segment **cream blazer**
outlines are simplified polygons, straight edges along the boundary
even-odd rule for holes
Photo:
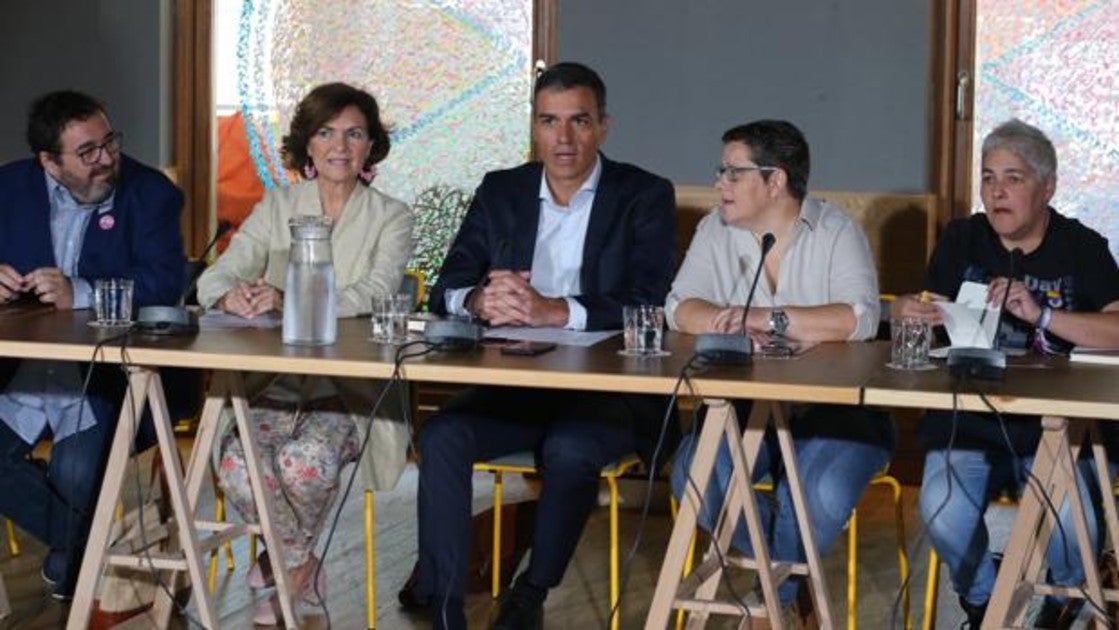
[[[331,239],[339,318],[370,313],[372,296],[397,292],[412,249],[413,216],[405,204],[373,188],[358,184],[333,228]],[[291,241],[288,220],[297,215],[323,215],[316,182],[308,181],[268,191],[239,229],[222,255],[198,280],[199,304],[210,309],[238,282],[260,279],[283,291]],[[371,420],[368,414],[384,382],[356,379],[329,379],[329,383],[313,383],[288,376],[279,378],[272,374],[253,374],[246,377],[246,390],[250,399],[267,388],[269,397],[282,399],[311,391],[317,395],[341,394],[357,427],[361,442],[370,433],[365,453],[359,465],[369,488],[384,489],[394,487],[405,465],[409,433],[402,417],[395,392],[388,395],[377,416]],[[218,429],[220,436],[231,429],[232,414],[227,410]]]

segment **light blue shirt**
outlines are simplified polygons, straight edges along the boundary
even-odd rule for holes
[[[91,406],[82,397],[83,384],[78,364],[64,361],[27,361],[22,362],[4,392],[0,394],[0,418],[27,443],[36,444],[49,424],[54,441],[58,441],[94,425],[96,421]],[[87,281],[76,275],[86,228],[94,214],[100,215],[112,210],[114,196],[99,204],[87,205],[78,203],[63,185],[46,174],[50,212],[50,227],[55,261],[62,273],[70,279],[74,296],[74,309],[90,308],[92,289]]]
[[[530,285],[545,297],[562,297],[567,302],[569,315],[565,328],[572,330],[584,330],[586,326],[586,308],[572,296],[581,294],[581,271],[585,241],[591,212],[602,170],[601,157],[598,157],[591,173],[571,198],[567,206],[558,205],[547,183],[546,173],[542,174],[539,192],[540,214],[532,264]],[[448,289],[445,299],[449,313],[468,316],[464,303],[466,297],[474,287]]]

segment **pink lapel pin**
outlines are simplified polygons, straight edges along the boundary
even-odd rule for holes
[[[113,228],[115,224],[115,218],[111,215],[107,214],[99,217],[99,225],[100,229],[107,231]]]

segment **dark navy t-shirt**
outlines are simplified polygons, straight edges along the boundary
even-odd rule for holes
[[[1024,282],[1039,305],[1059,310],[1094,312],[1119,299],[1119,270],[1104,237],[1079,222],[1050,209],[1050,219],[1043,241],[1036,250],[1020,257],[1013,275]],[[986,214],[980,213],[950,222],[938,243],[930,264],[926,280],[927,289],[954,299],[963,282],[970,281],[987,284],[993,279],[1010,273],[1010,255],[989,223]],[[1006,312],[999,332],[1001,348],[1033,348],[1049,354],[1067,354],[1073,345],[1049,332],[1039,334],[1031,324],[1017,319]]]
[[[1043,241],[1036,250],[1020,257],[1013,275],[1024,282],[1040,305],[1058,310],[1096,312],[1119,299],[1119,269],[1104,237],[1079,222],[1050,209],[1050,218]],[[950,222],[938,242],[929,266],[926,282],[926,289],[954,299],[964,281],[989,283],[991,279],[1010,274],[1010,255],[989,223],[986,214],[979,213]],[[1041,430],[1036,417],[1007,416],[1006,433],[993,415],[961,412],[954,443],[956,448],[985,448],[1006,450],[1008,438],[1017,454],[1028,455],[1035,453]],[[1049,354],[1067,354],[1072,344],[1049,332],[1037,331],[1032,324],[1020,320],[1006,312],[999,333],[1001,348],[1028,348]],[[918,426],[918,439],[926,448],[945,448],[951,432],[951,411],[929,411]],[[1108,422],[1104,428],[1108,445],[1119,444],[1119,432]],[[1108,448],[1113,457],[1119,456],[1118,449]]]

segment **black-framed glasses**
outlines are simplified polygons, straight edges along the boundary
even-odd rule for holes
[[[716,181],[724,181],[728,183],[734,183],[738,181],[742,174],[753,171],[764,172],[770,172],[778,170],[778,167],[766,166],[727,166],[721,165],[716,167],[714,172]]]
[[[92,165],[98,162],[101,158],[104,151],[108,151],[111,155],[115,156],[120,153],[123,137],[123,132],[117,131],[113,131],[101,144],[87,145],[74,151],[73,154],[77,156],[84,165]]]

